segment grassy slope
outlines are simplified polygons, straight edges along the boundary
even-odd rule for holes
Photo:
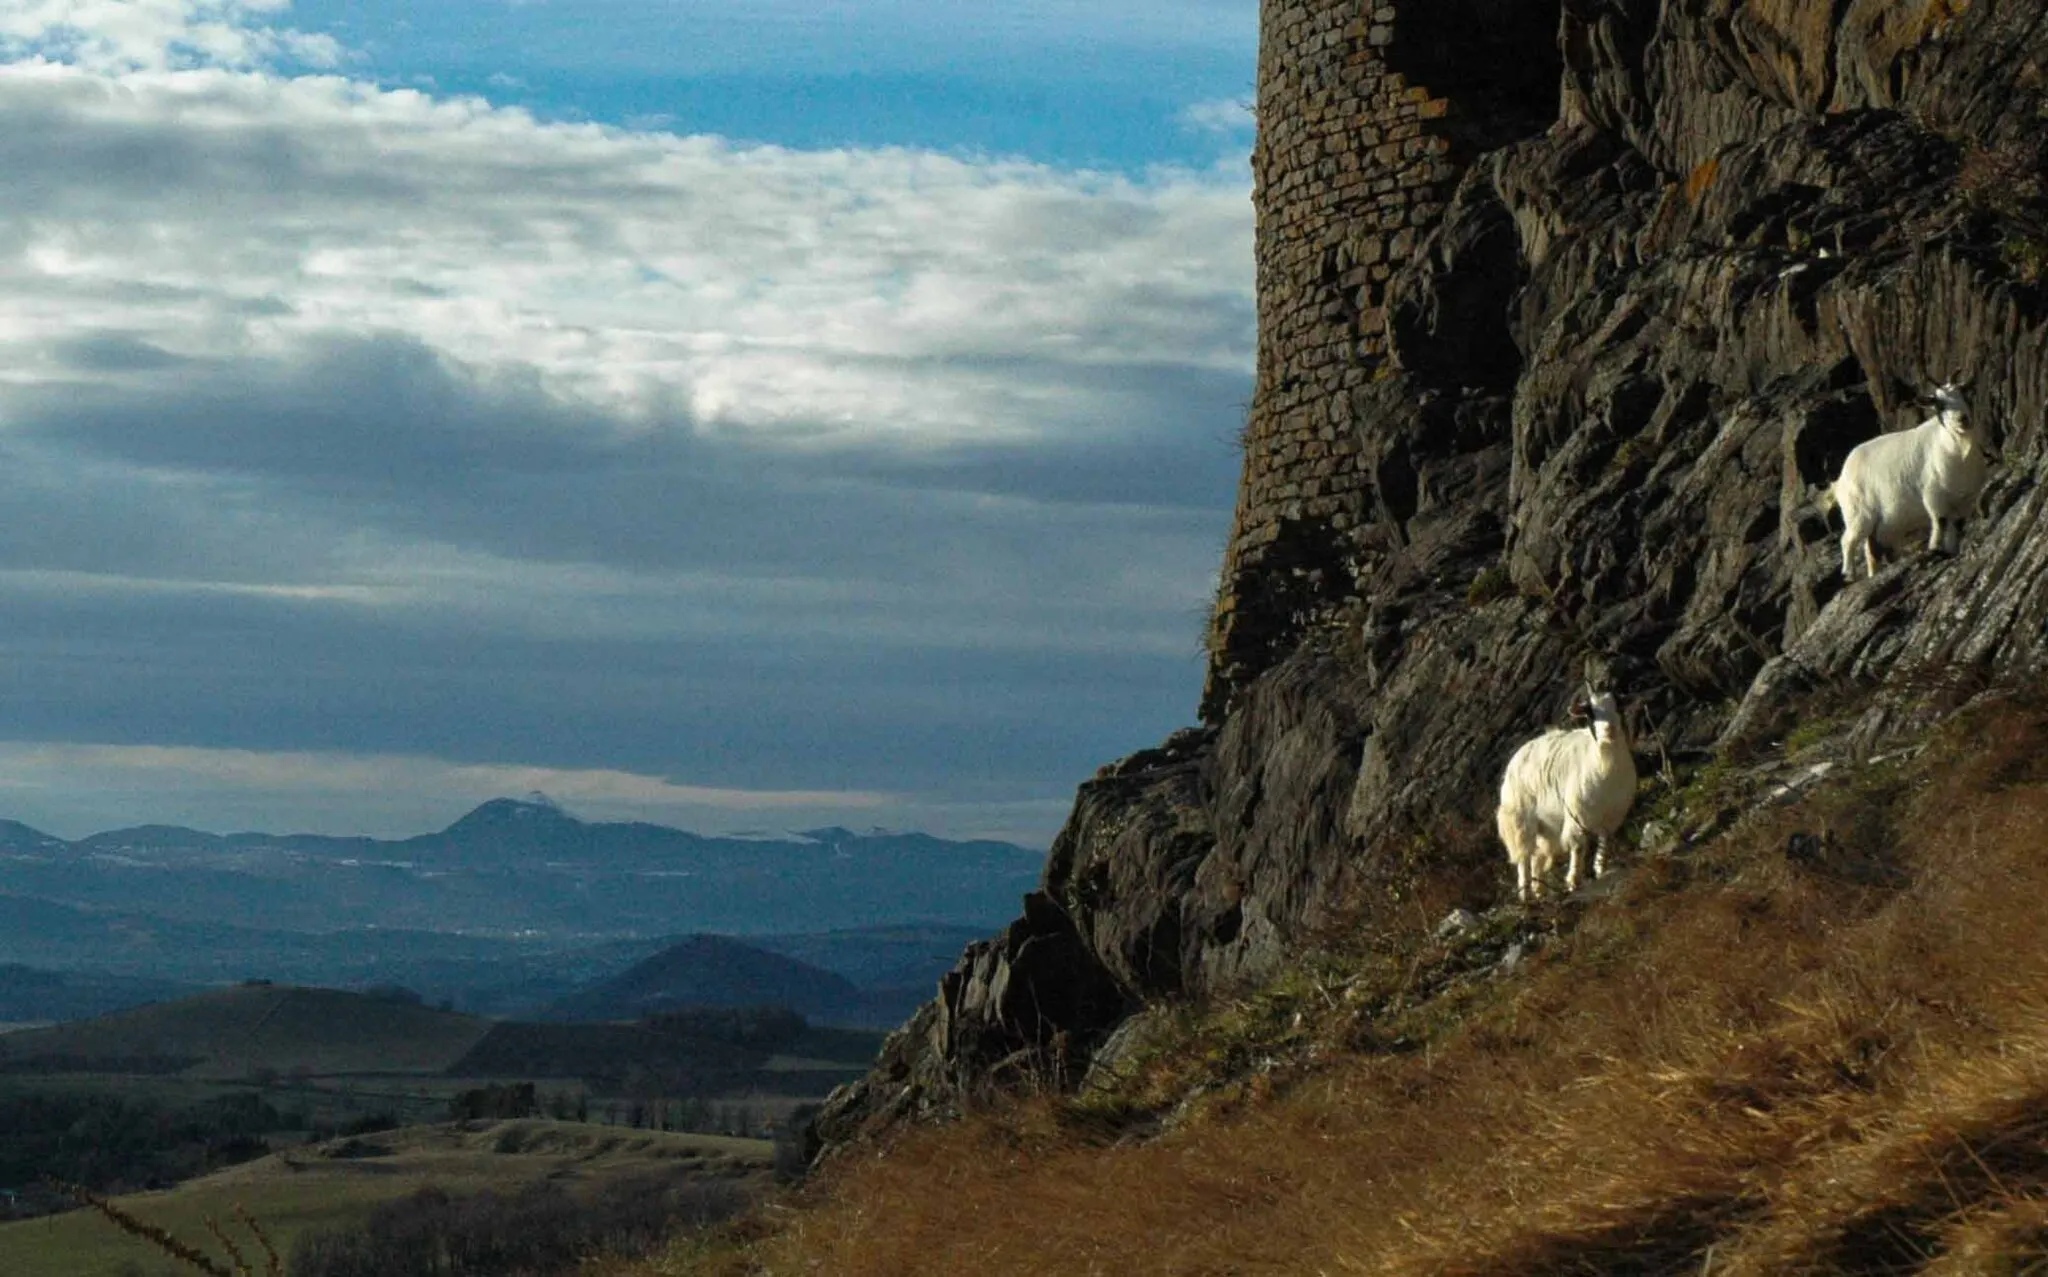
[[[458,1193],[487,1189],[510,1190],[548,1176],[576,1190],[595,1191],[618,1177],[665,1168],[688,1169],[712,1177],[764,1175],[771,1147],[764,1141],[625,1130],[541,1121],[516,1121],[469,1127],[458,1125],[412,1128],[367,1137],[359,1143],[390,1151],[377,1157],[329,1158],[307,1148],[238,1166],[164,1192],[121,1197],[117,1203],[144,1221],[219,1255],[205,1228],[209,1218],[225,1222],[250,1257],[259,1253],[233,1221],[237,1205],[249,1211],[286,1253],[300,1231],[348,1224],[376,1206],[432,1183]],[[88,1211],[0,1226],[0,1272],[12,1277],[116,1277],[130,1260],[152,1273],[174,1268],[167,1258]]]
[[[1079,1100],[1026,1100],[841,1161],[756,1237],[708,1260],[697,1250],[607,1273],[1038,1274],[1603,1274],[1995,1273],[2048,1271],[2048,707],[2005,703],[1951,723],[1916,760],[1854,769],[1795,805],[1768,809],[1700,850],[1641,862],[1611,898],[1495,917],[1476,936],[1357,938],[1311,957],[1272,988],[1227,1005],[1159,1014],[1153,1044],[1110,1091]],[[1505,929],[1543,940],[1512,975],[1488,971]]]

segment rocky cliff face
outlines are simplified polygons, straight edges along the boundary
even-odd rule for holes
[[[1770,746],[1817,703],[1849,716],[1864,748],[1915,729],[1982,688],[2037,678],[2048,652],[2048,534],[2037,533],[2048,391],[2048,2],[2016,0],[1565,0],[1561,9],[1455,1],[1266,0],[1258,155],[1262,345],[1244,488],[1226,572],[1202,725],[1085,783],[1025,919],[970,953],[867,1081],[836,1096],[818,1128],[829,1142],[906,1114],[945,1112],[997,1070],[1068,1079],[1135,1005],[1257,979],[1314,929],[1433,868],[1485,895],[1507,882],[1487,829],[1499,769],[1516,742],[1556,719],[1589,657],[1638,703],[1649,762],[1747,756]],[[1971,401],[2005,455],[1955,558],[1908,552],[1870,581],[1842,585],[1837,537],[1815,499],[1857,441],[1916,422],[1913,395],[1951,377],[1972,379]]]

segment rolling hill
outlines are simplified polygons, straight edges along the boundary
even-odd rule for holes
[[[862,993],[852,982],[827,970],[721,936],[693,934],[623,971],[557,1002],[546,1012],[545,1019],[568,1021],[634,1020],[660,1013],[696,1007],[784,1006],[821,1021],[842,1022],[861,1007]]]
[[[122,1011],[86,1021],[0,1034],[0,1074],[23,1076],[78,1074],[152,1075],[204,1082],[312,1082],[384,1078],[578,1079],[604,1094],[715,1095],[744,1092],[814,1096],[864,1071],[879,1044],[879,1034],[811,1027],[789,1011],[754,1016],[670,1015],[652,1023],[499,1021],[426,1007],[403,998],[316,988],[249,984]],[[734,945],[684,944],[685,955],[716,954],[723,963],[786,964],[762,967],[792,979],[837,977]],[[687,982],[709,967],[678,957],[625,989],[646,994],[647,1014],[674,1010],[681,1004],[659,997],[662,977]]]
[[[488,1020],[398,1001],[327,989],[245,984],[75,1023],[0,1035],[0,1070],[17,1073],[79,1071],[178,1073],[190,1077],[240,1079],[267,1073],[293,1075],[441,1074],[477,1044],[492,1027]]]
[[[503,1193],[546,1179],[584,1200],[648,1176],[754,1188],[766,1180],[772,1150],[767,1141],[530,1120],[484,1124],[442,1124],[381,1133],[374,1141],[348,1140],[293,1149],[193,1180],[168,1191],[132,1194],[117,1200],[122,1209],[194,1243],[207,1241],[206,1220],[231,1221],[238,1206],[258,1218],[273,1241],[286,1253],[304,1232],[349,1227],[378,1206],[431,1186],[460,1195],[491,1191]],[[0,1225],[0,1271],[12,1277],[121,1277],[122,1273],[166,1271],[164,1255],[86,1210]]]
[[[823,932],[746,936],[746,943],[836,973],[866,990],[914,989],[927,998],[940,977],[954,965],[965,946],[987,937],[987,929],[923,922]]]
[[[175,981],[46,970],[19,964],[0,964],[0,1023],[56,1022],[83,1019],[143,1004],[177,998],[197,991],[192,985]]]

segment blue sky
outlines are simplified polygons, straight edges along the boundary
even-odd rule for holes
[[[350,67],[390,84],[431,83],[443,92],[477,93],[554,118],[630,123],[802,147],[906,146],[1029,157],[1061,165],[1134,169],[1163,162],[1201,167],[1237,150],[1230,139],[1188,123],[1189,106],[1251,99],[1257,4],[1209,0],[1093,6],[1046,0],[994,7],[921,0],[847,0],[841,3],[648,3],[643,0],[492,0],[425,6],[409,3],[300,0],[292,9],[292,25],[330,35],[356,52]]]
[[[1046,842],[1092,769],[1189,721],[1199,689],[1201,633],[1229,520],[1254,345],[1246,96],[1252,76],[1255,4],[1021,2],[986,20],[934,2],[294,4],[278,0],[0,0],[0,541],[0,813],[67,835],[150,819],[214,828],[405,834],[440,825],[483,798],[541,788],[583,814],[717,829],[873,824]]]

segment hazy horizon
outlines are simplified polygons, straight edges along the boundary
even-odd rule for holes
[[[543,792],[523,794],[502,793],[455,805],[445,818],[429,816],[423,824],[376,831],[358,828],[261,828],[253,826],[211,827],[178,820],[149,818],[60,829],[24,819],[0,809],[0,820],[14,821],[70,843],[80,842],[97,835],[148,827],[180,828],[217,837],[252,835],[345,838],[366,837],[381,841],[396,841],[444,832],[485,806],[498,802],[543,803],[584,824],[647,823],[715,839],[793,841],[819,830],[838,828],[860,838],[926,834],[952,841],[992,841],[1009,843],[1035,853],[1045,853],[1050,847],[991,834],[950,835],[927,829],[841,821],[799,822],[777,825],[692,826],[664,820],[647,820],[638,816],[614,816],[557,801]]]

